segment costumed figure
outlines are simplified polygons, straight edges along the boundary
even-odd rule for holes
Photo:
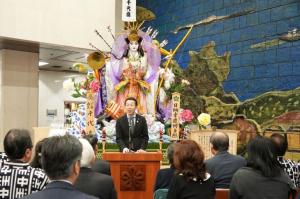
[[[123,34],[118,37],[113,45],[111,55],[110,66],[108,70],[110,80],[117,96],[113,96],[116,102],[123,107],[126,98],[130,97],[134,97],[138,102],[137,112],[140,114],[155,114],[155,102],[154,98],[158,82],[158,72],[161,59],[161,55],[158,47],[152,43],[152,38],[144,32],[140,31],[138,25],[133,24],[133,26],[127,26],[128,33]]]

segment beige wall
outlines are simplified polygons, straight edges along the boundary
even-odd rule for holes
[[[63,89],[63,82],[69,78],[74,77],[76,82],[82,80],[86,77],[81,74],[70,73],[66,72],[43,71],[39,71],[39,95],[38,118],[38,127],[49,127],[53,123],[59,123],[63,124],[64,120],[64,101],[78,101],[83,102],[86,100],[82,98],[74,98],[70,95],[74,92],[72,90],[70,91]],[[54,117],[47,117],[46,113],[47,109],[57,110],[57,116],[53,118]]]
[[[109,43],[112,43],[112,39],[106,30],[106,28],[109,24],[115,33],[115,15],[116,1],[119,5],[122,0],[0,0],[0,36],[39,42],[44,43],[62,45],[90,49],[89,42],[97,44],[97,47],[104,50],[108,50],[108,48],[93,31],[97,28],[101,34],[107,39]]]
[[[38,97],[38,54],[26,52],[9,50],[1,50],[0,53],[1,57],[0,72],[1,75],[0,80],[0,91],[1,95],[0,106],[0,148],[2,151],[3,138],[5,134],[9,129],[14,128],[24,128],[32,130],[32,127],[37,125]]]

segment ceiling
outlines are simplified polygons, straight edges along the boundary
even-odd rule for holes
[[[43,66],[39,66],[39,70],[60,71],[64,71],[77,72],[77,70],[72,67],[74,63],[86,63],[86,56],[90,53],[94,51],[87,49],[76,48],[63,46],[59,46],[46,44],[41,44],[33,42],[29,42],[20,40],[15,40],[4,38],[0,38],[0,49],[6,49],[22,51],[33,52],[39,53],[39,61],[45,62],[49,64]]]

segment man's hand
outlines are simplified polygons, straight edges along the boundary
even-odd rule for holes
[[[142,153],[147,152],[145,150],[141,149],[140,149],[135,152],[137,153]]]
[[[127,148],[124,148],[123,151],[123,153],[129,153],[131,151]]]

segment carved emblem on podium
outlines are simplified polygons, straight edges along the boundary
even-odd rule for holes
[[[146,170],[145,165],[121,165],[120,168],[120,190],[123,191],[144,191],[146,186],[145,187],[146,177],[145,172]]]

